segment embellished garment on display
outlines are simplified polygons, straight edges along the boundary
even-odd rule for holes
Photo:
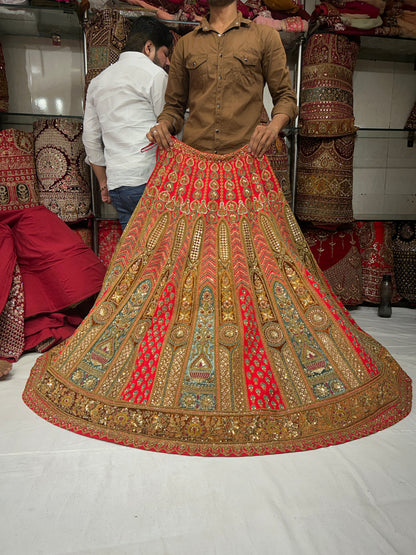
[[[405,417],[411,409],[411,381],[384,347],[358,327],[329,288],[293,216],[266,157],[259,160],[251,156],[246,148],[224,155],[202,153],[176,140],[170,151],[161,153],[145,192],[121,238],[94,308],[69,340],[38,358],[24,391],[24,401],[36,413],[56,425],[87,436],[139,448],[172,453],[211,456],[245,456],[307,450],[350,441],[388,427]]]
[[[131,21],[116,10],[108,9],[103,9],[94,15],[94,17],[86,22],[85,27],[85,34],[87,53],[87,72],[85,78],[85,91],[86,91],[92,79],[98,75],[101,71],[117,61],[121,52],[125,45],[131,28]]]
[[[359,245],[361,260],[363,287],[363,301],[378,304],[380,301],[380,284],[384,275],[389,273],[392,277],[393,291],[392,303],[400,301],[401,296],[397,289],[395,277],[395,268],[392,238],[392,222],[382,221],[356,221],[354,225],[357,231],[359,238]]]
[[[401,296],[412,303],[416,303],[416,221],[402,221],[394,222],[393,243],[393,251],[395,274],[397,284],[397,288]]]
[[[82,140],[82,123],[64,118],[44,118],[36,120],[33,124],[34,148],[36,169],[39,185],[39,198],[41,203],[67,223],[77,222],[91,215],[91,190],[89,180],[89,170],[85,160],[85,151]]]
[[[338,225],[353,222],[353,158],[355,142],[355,135],[347,135],[342,137],[330,137],[320,138],[299,136],[299,144],[295,212],[297,219],[325,225]]]
[[[300,134],[305,136],[324,137],[330,137],[341,136],[355,133],[357,129],[354,124],[353,103],[353,73],[359,50],[359,44],[348,37],[329,33],[317,33],[310,36],[306,45],[302,66],[301,104],[299,118]]]
[[[338,230],[327,230],[312,228],[304,230],[304,236],[319,266],[333,291],[344,305],[352,306],[362,304],[363,298],[361,257],[360,255],[358,234],[353,228]]]
[[[31,208],[39,205],[39,197],[35,166],[33,133],[10,128],[0,131],[0,217],[2,212],[9,212],[12,210],[20,210],[26,208]]]

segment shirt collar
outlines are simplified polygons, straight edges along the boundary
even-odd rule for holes
[[[124,58],[124,59],[129,58],[135,58],[142,57],[147,58],[147,57],[144,53],[136,51],[126,51],[120,53],[119,59]]]
[[[232,28],[237,27],[243,26],[247,27],[251,25],[252,22],[250,20],[243,18],[241,11],[237,11],[237,16],[234,22],[230,25],[226,31],[227,31]],[[201,21],[200,25],[197,29],[204,32],[208,32],[213,30],[211,26],[207,17],[203,17]]]

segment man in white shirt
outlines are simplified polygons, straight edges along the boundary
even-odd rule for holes
[[[107,68],[90,82],[87,93],[83,129],[83,140],[87,157],[87,162],[91,165],[99,183],[102,201],[113,204],[118,213],[123,231],[141,196],[156,163],[156,149],[141,151],[148,143],[146,136],[148,129],[156,124],[157,118],[163,108],[167,77],[166,70],[170,64],[169,54],[172,43],[172,36],[168,28],[154,17],[143,16],[134,21],[126,44],[117,62]]]

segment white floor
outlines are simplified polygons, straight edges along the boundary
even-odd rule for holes
[[[304,555],[343,555],[416,554],[416,411],[390,429],[344,445],[300,453],[236,459],[216,459],[152,453],[82,437],[51,425],[30,411],[21,400],[21,393],[37,355],[27,354],[15,365],[11,376],[0,383],[0,555],[68,554],[211,555]],[[361,307],[352,313],[358,324],[387,347],[410,376],[416,379],[416,310],[394,307],[392,319],[380,319],[373,307]]]

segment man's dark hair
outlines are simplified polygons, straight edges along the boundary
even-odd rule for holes
[[[122,52],[133,51],[142,52],[145,44],[149,40],[151,40],[156,49],[165,46],[170,49],[173,41],[172,36],[167,26],[160,21],[156,17],[150,16],[140,16],[139,18],[135,19],[133,23],[125,45]]]

